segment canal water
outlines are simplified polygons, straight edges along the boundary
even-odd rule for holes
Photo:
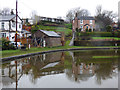
[[[118,88],[118,60],[120,60],[120,50],[87,50],[83,50],[81,51],[77,51],[57,52],[45,54],[42,54],[34,56],[24,58],[17,60],[10,61],[2,64],[2,70],[1,68],[2,74],[2,87],[5,88]]]

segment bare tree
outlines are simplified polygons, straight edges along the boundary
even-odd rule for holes
[[[38,24],[36,23],[40,22],[40,16],[37,15],[37,11],[33,10],[30,15],[31,19],[32,19],[34,24]]]
[[[96,15],[101,15],[102,13],[102,6],[100,5],[96,7]]]
[[[69,11],[68,12],[66,16],[66,20],[69,22],[73,22],[72,21],[74,17],[73,11],[71,10]]]
[[[102,10],[102,6],[97,6],[96,11],[96,23],[99,27],[99,29],[101,29],[105,30],[106,28],[106,26],[108,26],[112,24],[114,18],[115,18],[118,16],[114,13],[112,12],[114,11]]]
[[[74,19],[76,12],[78,16],[86,16],[90,15],[89,11],[85,9],[82,9],[79,7],[75,8],[74,8],[68,11],[66,15],[66,17],[67,21],[72,22],[72,20]]]
[[[3,8],[2,11],[2,15],[9,15],[10,13],[10,8]]]
[[[0,15],[2,15],[2,10],[0,8]]]
[[[4,9],[0,9],[0,15],[13,15],[14,14],[13,9],[7,8],[2,8]]]
[[[31,19],[34,19],[37,14],[37,11],[33,10],[30,14]]]

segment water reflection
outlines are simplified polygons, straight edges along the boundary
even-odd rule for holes
[[[118,76],[118,61],[120,58],[120,51],[118,50],[99,50],[95,51],[83,51],[65,52],[60,52],[45,54],[38,55],[29,57],[14,61],[9,62],[2,65],[2,75],[3,87],[6,88],[16,88],[22,86],[23,88],[27,87],[23,84],[27,83],[30,84],[32,83],[32,87],[36,88],[35,86],[42,78],[43,77],[47,77],[52,76],[57,80],[55,81],[59,80],[59,78],[55,78],[54,76],[61,75],[62,75],[67,78],[65,78],[66,82],[67,82],[71,83],[76,82],[76,85],[72,87],[74,87],[79,83],[86,82],[86,84],[89,80],[89,79],[93,78],[93,81],[95,81],[93,88],[97,86],[98,85],[103,85],[103,82],[107,80],[112,79],[115,77],[117,78]],[[26,82],[23,78],[28,77],[30,82]],[[52,78],[51,80],[51,83],[57,84],[54,82],[52,82]],[[116,84],[118,83],[116,78]],[[37,86],[37,88],[40,88],[40,86]],[[19,84],[22,82],[22,85]],[[67,87],[67,83],[65,83]],[[61,82],[64,83],[65,81]],[[43,84],[45,83],[40,83]]]

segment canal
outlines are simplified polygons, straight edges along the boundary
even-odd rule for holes
[[[38,55],[24,58],[7,62],[4,62],[2,65],[2,70],[1,68],[2,74],[2,87],[5,88],[118,88],[118,61],[120,58],[120,50],[83,50],[79,51],[74,51],[58,52],[43,54]]]

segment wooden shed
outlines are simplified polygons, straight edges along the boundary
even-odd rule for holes
[[[62,45],[61,42],[61,36],[57,34],[57,33],[53,31],[39,30],[36,32],[35,31],[34,37],[35,37],[37,42],[39,46],[46,47],[60,46]]]

